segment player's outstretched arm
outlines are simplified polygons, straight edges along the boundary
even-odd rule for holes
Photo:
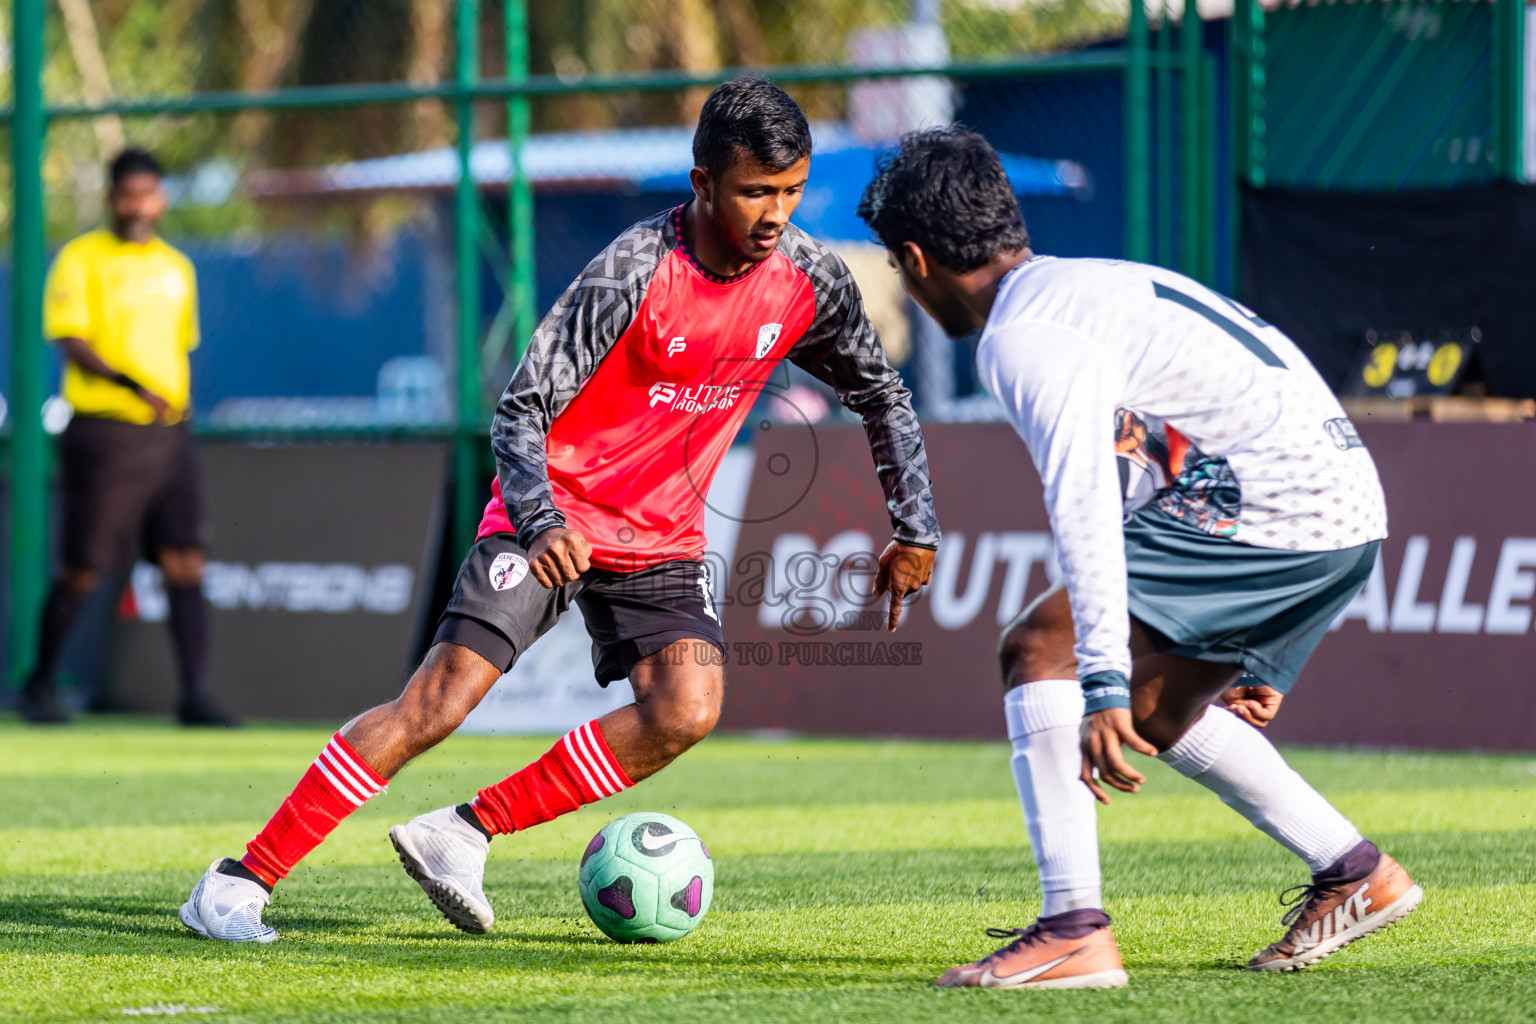
[[[1003,407],[1026,444],[1039,471],[1074,623],[1076,660],[1086,702],[1081,737],[1084,781],[1100,802],[1109,802],[1101,782],[1125,792],[1136,792],[1143,778],[1123,759],[1121,745],[1152,755],[1156,750],[1136,733],[1131,716],[1129,617],[1122,520],[1123,501],[1115,459],[1112,425],[1119,382],[1091,339],[1057,326],[1029,323],[989,330],[979,347],[977,360],[980,377]]]

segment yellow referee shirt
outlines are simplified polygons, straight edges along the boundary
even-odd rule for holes
[[[50,270],[45,287],[44,332],[50,341],[73,336],[88,342],[107,365],[131,377],[166,400],[176,411],[175,419],[185,418],[190,404],[190,372],[187,354],[199,344],[195,273],[192,264],[181,252],[157,237],[143,244],[125,242],[104,228],[81,236],[64,245]],[[151,407],[131,391],[114,382],[85,372],[69,360],[64,370],[62,396],[80,414],[143,424],[155,421]]]

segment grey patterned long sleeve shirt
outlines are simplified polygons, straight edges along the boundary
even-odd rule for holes
[[[539,534],[559,525],[580,529],[594,547],[594,564],[631,568],[672,557],[696,557],[703,551],[702,496],[724,450],[750,409],[748,381],[730,381],[728,367],[750,367],[749,378],[761,379],[763,367],[786,357],[834,388],[843,404],[862,419],[897,540],[934,548],[939,538],[921,432],[907,389],[888,360],[867,317],[856,285],[844,262],[827,247],[790,225],[773,256],[732,279],[718,278],[696,262],[682,242],[682,207],[649,218],[630,228],[593,259],[544,317],[499,404],[490,435],[497,463],[497,499],[488,508],[481,534],[512,529],[526,548]]]

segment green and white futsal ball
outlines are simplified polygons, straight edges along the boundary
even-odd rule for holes
[[[695,831],[674,817],[654,812],[640,812],[622,816],[602,828],[591,840],[582,857],[579,874],[579,892],[588,915],[601,931],[618,942],[668,942],[681,938],[693,930],[707,913],[711,902],[714,872],[709,852]]]

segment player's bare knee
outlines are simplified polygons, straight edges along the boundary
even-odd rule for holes
[[[1002,635],[998,651],[1004,689],[1008,690],[1024,683],[1043,679],[1076,677],[1076,665],[1072,653],[1072,639],[1070,629],[1063,635],[1058,624],[1047,620],[1038,620],[1026,615],[1016,620]]]
[[[679,746],[679,753],[704,739],[713,729],[718,721],[720,710],[719,703],[706,699],[696,699],[688,702],[674,711],[668,729],[672,741]]]
[[[1132,701],[1133,726],[1138,734],[1162,752],[1174,746],[1204,713],[1208,705],[1203,700],[1191,703],[1166,700],[1147,700],[1142,694],[1133,692]]]
[[[1173,722],[1166,716],[1155,712],[1145,716],[1138,716],[1133,709],[1133,726],[1138,736],[1150,743],[1161,753],[1172,747],[1188,727],[1189,722],[1181,726]]]
[[[646,717],[654,741],[660,752],[669,758],[676,757],[709,735],[718,721],[721,708],[718,687],[713,693],[703,692],[670,695],[662,701],[652,701]]]
[[[998,650],[1004,689],[1009,690],[1023,683],[1047,679],[1076,677],[1076,664],[1073,652],[1074,635],[1069,602],[1065,589],[1058,584],[1037,598],[1011,622],[1001,637]]]
[[[716,689],[712,694],[703,697],[690,707],[687,723],[687,729],[691,745],[700,741],[709,735],[718,723],[721,711],[720,691]]]

